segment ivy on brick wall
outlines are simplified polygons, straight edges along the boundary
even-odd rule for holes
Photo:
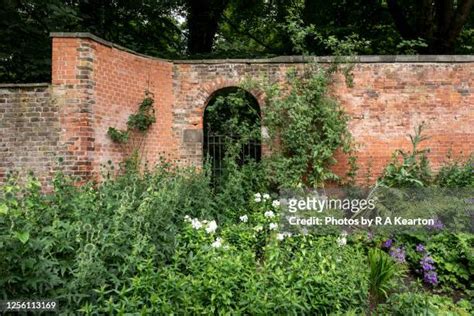
[[[153,105],[154,101],[153,97],[148,96],[149,92],[147,92],[147,96],[143,100],[139,106],[138,110],[135,114],[131,114],[128,119],[127,125],[130,130],[137,130],[141,132],[147,131],[152,124],[156,121],[154,109]]]
[[[140,160],[140,150],[143,146],[145,136],[152,124],[156,122],[153,95],[150,91],[145,91],[145,97],[140,104],[137,111],[129,116],[127,122],[127,129],[123,130],[112,127],[109,127],[107,134],[112,140],[112,141],[125,147],[124,150],[130,154],[125,163],[132,164],[137,167]]]

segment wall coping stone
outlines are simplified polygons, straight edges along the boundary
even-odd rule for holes
[[[105,40],[93,34],[86,32],[52,32],[49,37],[58,38],[86,38],[107,46],[128,52],[142,57],[179,64],[214,64],[231,63],[250,64],[273,63],[301,63],[312,62],[330,63],[335,62],[336,57],[332,56],[314,56],[310,57],[300,56],[281,56],[269,58],[251,59],[197,59],[173,60],[154,57],[139,53],[114,43]],[[341,57],[345,62],[356,63],[474,63],[474,55],[360,55],[352,57]]]
[[[28,88],[43,87],[47,87],[51,85],[50,83],[0,83],[0,88]]]
[[[122,46],[109,41],[103,39],[91,33],[85,32],[51,32],[50,35],[51,38],[83,38],[92,40],[103,45],[130,53],[138,56],[155,60],[163,61],[168,62],[172,62],[171,60],[155,57],[143,54],[137,52]]]
[[[350,63],[474,63],[474,55],[360,55],[351,57],[343,56],[342,61]],[[263,59],[211,59],[189,60],[173,60],[173,63],[178,64],[211,64],[234,63],[256,64],[263,63],[306,63],[310,62],[329,63],[337,62],[337,57],[331,56],[312,56],[308,57],[302,56],[280,56],[276,57]]]

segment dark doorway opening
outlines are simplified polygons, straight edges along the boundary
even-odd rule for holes
[[[217,184],[224,174],[226,167],[226,161],[231,160],[241,166],[252,161],[259,162],[261,159],[261,137],[260,133],[261,127],[261,116],[259,104],[253,95],[243,89],[235,87],[229,87],[217,91],[212,95],[204,112],[204,132],[203,155],[205,161],[209,163],[212,171],[213,182]]]

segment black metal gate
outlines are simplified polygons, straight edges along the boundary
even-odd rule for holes
[[[228,145],[233,143],[237,143],[239,139],[233,136],[216,134],[211,132],[206,132],[204,139],[204,146],[203,150],[205,159],[210,162],[212,170],[212,175],[214,179],[219,179],[223,174],[225,170],[224,158],[226,157],[227,149]],[[251,161],[260,161],[261,157],[261,142],[258,140],[252,140],[241,145],[240,153],[236,159],[239,165],[243,165]]]

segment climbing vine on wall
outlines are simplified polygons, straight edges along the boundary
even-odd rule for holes
[[[329,86],[333,78],[333,71],[317,65],[309,65],[298,73],[295,68],[287,73],[288,90],[281,89],[278,84],[260,83],[259,88],[265,92],[265,113],[262,124],[268,131],[267,145],[272,153],[265,160],[267,167],[267,174],[271,182],[287,188],[302,185],[318,187],[329,181],[337,181],[341,180],[330,167],[337,162],[334,156],[337,149],[349,155],[353,148],[352,138],[348,126],[349,117],[343,110],[339,102],[330,95]]]
[[[128,156],[125,162],[128,166],[138,167],[141,159],[140,158],[146,134],[152,124],[156,122],[153,94],[149,91],[145,91],[145,97],[140,103],[137,111],[129,116],[127,122],[127,129],[123,130],[117,129],[113,127],[109,127],[107,134],[112,140],[114,142],[121,145]]]

